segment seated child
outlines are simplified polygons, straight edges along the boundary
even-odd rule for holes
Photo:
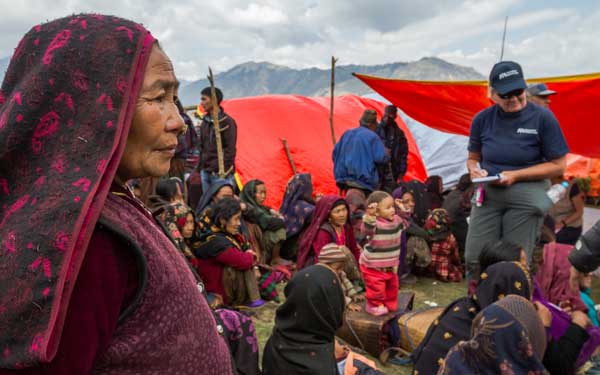
[[[263,254],[259,254],[260,263],[278,265],[282,264],[289,265],[290,262],[281,258],[280,253],[281,245],[286,238],[285,222],[278,212],[264,205],[267,195],[267,191],[264,182],[257,180],[250,180],[244,187],[240,196],[241,201],[246,204],[247,208],[244,213],[244,219],[249,223],[257,225],[260,230],[259,236]]]
[[[374,191],[367,200],[367,211],[363,218],[363,230],[369,239],[360,257],[359,262],[366,289],[366,312],[377,317],[397,310],[398,304],[398,290],[399,284],[397,272],[399,263],[401,241],[402,233],[405,227],[405,223],[395,212],[394,200],[390,194],[382,191]]]
[[[364,300],[362,296],[354,285],[349,279],[344,269],[346,269],[349,262],[354,263],[354,258],[350,251],[345,246],[341,246],[334,243],[331,243],[324,246],[321,251],[318,262],[318,264],[324,265],[331,269],[337,274],[340,279],[342,288],[345,296],[346,308],[351,311],[359,311],[362,309],[357,303]]]
[[[197,271],[205,283],[206,291],[210,293],[215,293],[223,296],[225,303],[233,306],[245,304],[249,307],[259,307],[265,303],[261,298],[254,266],[256,255],[253,251],[249,249],[244,238],[240,233],[241,208],[239,202],[234,198],[224,198],[213,205],[210,219],[211,225],[206,232],[201,235],[199,241],[193,248],[194,255],[198,258]]]
[[[428,232],[431,242],[431,254],[432,260],[429,269],[439,280],[444,281],[458,282],[462,281],[463,276],[458,244],[454,236],[451,231],[449,215],[445,209],[438,208],[432,211],[429,215],[425,224],[425,228]]]

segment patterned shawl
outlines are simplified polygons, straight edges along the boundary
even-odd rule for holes
[[[169,232],[170,236],[174,240],[176,245],[188,259],[193,259],[194,257],[185,240],[182,233],[187,220],[188,215],[193,213],[192,209],[184,203],[177,202],[165,205],[162,212],[160,213],[159,218],[163,223]]]
[[[303,174],[297,174],[292,177],[288,183],[280,209],[280,213],[283,215],[286,226],[286,233],[288,238],[296,235],[301,232],[305,225],[312,215],[315,208],[315,204],[312,198],[313,190],[312,180],[310,174],[305,173]]]
[[[310,225],[304,232],[300,238],[297,256],[297,268],[302,270],[312,251],[312,246],[317,234],[323,225],[328,222],[329,216],[334,207],[339,203],[348,206],[342,197],[335,195],[328,195],[323,197],[317,202]],[[356,239],[349,218],[343,231],[346,236],[346,243],[347,245],[354,253],[357,247]],[[349,208],[348,210],[348,217],[349,215]]]
[[[483,374],[521,374],[538,375],[547,374],[542,362],[547,343],[545,329],[532,303],[523,297],[511,295],[491,305],[478,314],[473,323],[471,339],[457,344],[448,354],[438,374],[442,375]]]
[[[21,40],[15,51],[0,90],[0,333],[0,368],[25,368],[51,361],[56,353],[72,291],[90,239],[122,156],[148,59],[155,40],[145,28],[128,20],[102,15],[74,15],[33,27]]]
[[[449,305],[429,328],[425,337],[412,355],[415,370],[422,374],[436,374],[449,350],[461,340],[468,340],[470,336],[472,323],[477,314],[483,309],[508,295],[515,294],[530,299],[533,289],[529,273],[517,262],[500,262],[489,267],[485,270],[473,296],[460,298]]]

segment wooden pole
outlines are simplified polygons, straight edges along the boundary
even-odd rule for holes
[[[282,138],[281,141],[283,144],[288,160],[292,169],[294,175],[298,174],[297,173],[297,170],[291,154],[288,146],[287,141],[285,138]]]
[[[507,28],[508,16],[506,16],[504,25],[504,29],[503,34],[501,48],[500,61],[504,61],[503,60],[505,45],[506,36]]]
[[[211,117],[212,117],[215,134],[217,148],[218,168],[218,174],[220,178],[225,178],[231,171],[233,167],[230,168],[227,172],[225,171],[223,149],[221,135],[221,130],[219,122],[219,111],[220,107],[217,99],[212,70],[209,66],[209,72],[208,79],[210,83],[211,89],[211,104],[212,102]]]
[[[334,114],[334,99],[335,77],[335,65],[338,60],[332,55],[331,62],[331,73],[330,96],[330,117],[329,121],[333,145],[335,146],[336,140],[334,128],[334,122],[333,118]]]

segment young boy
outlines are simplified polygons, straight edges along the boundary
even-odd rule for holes
[[[366,289],[366,312],[375,316],[383,315],[397,310],[398,304],[397,300],[399,283],[397,273],[399,261],[402,231],[405,227],[404,222],[395,212],[394,200],[390,194],[382,191],[374,191],[367,200],[368,209],[363,218],[363,229],[369,240],[362,253],[359,262]]]

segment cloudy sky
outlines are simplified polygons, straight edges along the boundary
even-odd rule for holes
[[[207,65],[219,72],[246,61],[267,61],[297,68],[312,67],[326,67],[332,54],[340,58],[340,64],[377,64],[401,61],[413,61],[425,56],[436,56],[452,62],[473,67],[485,75],[499,56],[504,17],[509,16],[505,58],[522,62],[527,77],[600,72],[600,2],[589,0],[567,2],[555,0],[368,0],[335,1],[331,0],[215,0],[139,1],[129,0],[111,1],[89,0],[0,0],[0,57],[9,56],[23,34],[37,23],[76,12],[102,12],[129,18],[144,24],[158,37],[172,59],[179,77],[190,80],[206,76]]]

